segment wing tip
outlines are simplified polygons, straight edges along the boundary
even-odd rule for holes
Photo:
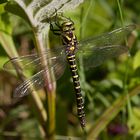
[[[135,30],[137,28],[137,24],[129,24],[131,25],[127,25],[125,28],[129,29],[131,31]]]
[[[12,62],[11,64],[12,61],[17,59],[19,57],[14,57],[10,59],[3,64],[3,69],[5,70],[9,70],[9,69],[11,66],[12,65],[13,66]],[[10,65],[8,65],[9,63]],[[10,66],[10,67],[9,68],[9,66]]]
[[[28,95],[28,91],[29,93],[28,89],[22,91],[19,87],[19,85],[15,90],[13,96],[15,98],[20,98],[25,96]]]

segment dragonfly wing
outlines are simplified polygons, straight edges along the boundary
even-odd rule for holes
[[[82,42],[81,40],[79,44],[79,48],[80,50],[84,49],[88,49],[98,46],[105,46],[116,45],[120,43],[125,40],[128,35],[136,28],[136,25],[128,25],[128,26],[121,28],[119,28],[110,32],[102,34],[102,35],[96,37],[92,37],[84,40]]]
[[[92,50],[88,51],[89,50],[85,51],[80,51],[76,53],[81,56],[81,55],[83,56],[84,64],[86,69],[93,67],[96,67],[100,65],[105,61],[111,58],[116,57],[126,52],[128,52],[128,47],[119,45],[110,45],[106,46],[100,46],[92,48]]]
[[[34,86],[35,88],[39,87],[39,88],[43,87],[44,79],[43,77],[42,79],[43,70],[34,75],[29,79],[25,81],[21,84],[15,89],[14,94],[13,96],[16,97],[22,97],[27,95],[31,92],[32,92],[30,89],[30,87]]]
[[[134,25],[128,25],[128,26],[114,30],[108,33],[106,33],[96,37],[92,37],[88,39],[84,40],[79,43],[79,50],[77,51],[77,55],[81,55],[83,56],[84,64],[87,69],[91,67],[95,67],[100,65],[106,60],[115,57],[119,56],[119,55],[128,51],[128,47],[121,45],[117,45],[120,44],[123,40],[124,42],[125,38],[137,27]]]
[[[15,89],[14,93],[14,97],[22,97],[28,95],[31,91],[32,93],[31,89],[33,88],[29,88],[33,86],[35,90],[36,89],[37,90],[43,87],[44,87],[46,82],[45,81],[47,74],[50,73],[50,70],[53,71],[56,78],[57,79],[59,79],[62,75],[64,71],[65,63],[63,59],[63,63],[60,64],[60,63],[56,63],[54,58],[54,64],[52,61],[52,65],[49,69],[45,69],[40,71],[34,75],[29,79],[28,79],[25,81]],[[55,79],[53,77],[52,81],[53,83]],[[57,62],[58,62],[58,58],[57,57]]]
[[[35,64],[35,62],[39,62],[39,58],[40,59],[37,54],[30,54],[32,55],[28,55],[19,57],[15,57],[7,61],[3,66],[4,69],[7,70],[15,70],[15,68],[19,68],[20,66],[21,69],[25,69],[25,68],[29,69],[35,66],[34,62]]]
[[[57,49],[55,50],[45,50],[47,51],[42,54],[44,55],[39,57],[37,53],[32,54],[19,57],[16,57],[11,59],[4,64],[3,68],[6,70],[15,70],[15,68],[17,69],[19,68],[23,70],[36,69],[41,67],[41,60],[43,56],[44,58],[45,56],[46,60],[50,61],[51,58],[56,57],[60,57],[60,56],[64,57],[65,53],[64,52],[64,47],[62,46]]]

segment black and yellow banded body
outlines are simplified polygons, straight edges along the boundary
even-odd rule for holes
[[[84,104],[83,97],[82,97],[80,84],[79,77],[77,70],[77,67],[75,59],[75,54],[71,55],[68,55],[67,58],[68,62],[70,66],[70,68],[72,75],[74,87],[76,95],[77,108],[77,112],[80,122],[81,126],[84,127],[85,127],[85,119]]]
[[[65,50],[68,62],[70,66],[70,68],[72,75],[73,82],[76,95],[77,108],[77,112],[80,122],[81,126],[84,127],[85,127],[85,120],[84,103],[83,98],[81,92],[80,82],[78,73],[77,68],[75,57],[75,55],[77,48],[78,42],[76,37],[74,33],[74,29],[75,30],[73,21],[70,21],[72,20],[66,18],[66,22],[65,20],[61,25],[57,25],[59,29],[58,31],[57,29],[57,31],[56,35],[57,34],[61,36],[63,45],[65,46]],[[52,25],[51,27],[52,30],[55,34],[55,29],[54,31]],[[60,30],[59,34],[58,32]]]
[[[76,37],[74,33],[74,24],[70,19],[68,22],[64,22],[61,27],[61,32],[62,30],[61,34],[62,40],[63,45],[66,46],[66,53],[68,62],[70,66],[70,68],[72,75],[74,87],[76,95],[77,108],[77,112],[80,122],[81,126],[84,127],[85,127],[85,119],[84,104],[83,97],[82,97],[80,84],[79,77],[77,70],[77,67],[75,58],[75,54],[77,47],[78,42]]]

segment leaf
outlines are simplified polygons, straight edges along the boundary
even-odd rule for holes
[[[49,23],[49,18],[53,16],[56,12],[63,12],[67,10],[71,10],[75,8],[81,3],[85,0],[82,0],[49,0],[23,0],[13,0],[16,4],[10,3],[11,4],[6,6],[6,10],[7,10],[17,15],[18,15],[26,20],[26,17],[28,17],[28,21],[29,19],[31,25],[37,29],[37,31],[44,28],[46,25],[48,21]],[[25,12],[26,16],[19,10],[20,9],[16,6],[17,3],[24,12]],[[42,21],[46,21],[47,22],[42,22]]]
[[[136,70],[139,66],[140,68],[140,51],[138,51],[135,56],[134,58],[133,65],[133,69]]]
[[[127,94],[123,94],[113,102],[111,106],[108,108],[106,110],[98,119],[90,129],[90,131],[89,129],[87,136],[88,134],[87,140],[96,139],[103,129],[105,129],[105,127],[110,123],[108,122],[112,121],[115,117],[126,104],[127,104],[128,100],[128,95],[129,95],[130,99],[134,96],[139,94],[140,92],[139,93],[140,89],[140,85],[136,87]]]
[[[17,4],[12,2],[8,2],[5,6],[5,10],[9,12],[22,18],[26,21],[29,22],[28,19],[28,18],[23,9]]]
[[[12,26],[10,20],[9,14],[6,12],[5,13],[4,6],[5,5],[0,5],[0,43],[6,52],[10,57],[18,56],[15,47],[11,34],[12,34]]]
[[[21,137],[24,137],[21,139],[26,140],[24,139],[29,140],[33,140],[37,139],[38,140],[42,140],[41,135],[39,130],[39,126],[38,121],[32,118],[28,119],[26,119],[20,122],[20,123],[16,129],[16,131],[21,133]],[[26,138],[25,136],[26,134]]]
[[[6,11],[5,13],[4,6],[5,5],[0,5],[0,30],[9,34],[11,34],[12,30],[11,25],[9,18],[9,15]]]
[[[6,3],[8,1],[6,0],[1,0],[0,3],[1,4]]]
[[[133,107],[133,113],[131,113],[131,115],[129,117],[128,123],[129,131],[131,134],[135,134],[136,135],[138,133],[140,133],[140,120],[139,122],[140,118],[140,112],[139,114],[140,110],[140,109],[135,107],[134,109]]]

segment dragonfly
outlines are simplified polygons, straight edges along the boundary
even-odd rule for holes
[[[47,61],[47,62],[51,62],[47,68],[41,69],[37,68],[41,68],[41,62],[42,56],[38,56],[38,54],[36,53],[24,56],[12,58],[4,64],[4,69],[11,70],[9,69],[14,69],[14,65],[13,64],[21,62],[22,64],[21,66],[22,70],[31,69],[39,69],[38,70],[38,72],[28,79],[26,80],[15,89],[14,93],[14,97],[22,97],[29,94],[31,90],[29,90],[31,86],[35,87],[35,89],[39,89],[45,86],[47,86],[45,80],[44,76],[51,70],[52,70],[55,76],[55,80],[59,79],[63,74],[66,65],[68,62],[72,76],[76,97],[77,107],[77,112],[80,123],[82,127],[83,128],[84,128],[86,123],[84,107],[84,102],[81,91],[80,80],[77,67],[77,63],[76,62],[80,56],[82,56],[85,68],[88,69],[96,67],[100,65],[105,61],[114,57],[116,57],[124,53],[127,53],[129,49],[126,45],[121,45],[122,41],[124,41],[126,38],[136,27],[134,24],[130,25],[120,28],[114,30],[95,37],[91,37],[80,41],[78,42],[77,38],[74,32],[75,30],[74,26],[74,22],[69,18],[63,18],[63,22],[59,23],[57,20],[53,25],[51,22],[50,24],[50,28],[53,33],[60,36],[63,44],[56,49],[48,49],[43,53],[43,57],[45,57]],[[57,28],[58,29],[54,29],[54,24]]]

